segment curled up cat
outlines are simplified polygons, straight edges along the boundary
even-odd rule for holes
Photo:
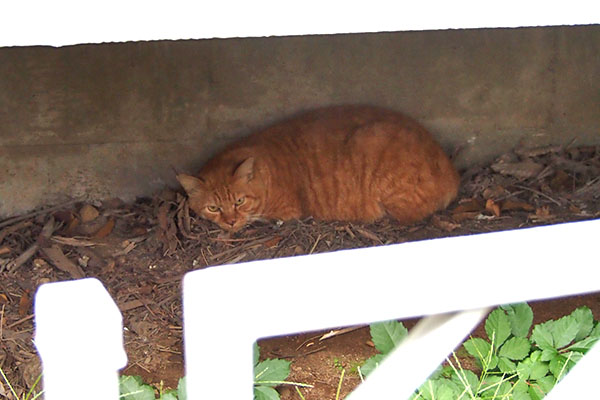
[[[371,222],[389,215],[403,225],[414,223],[446,207],[456,197],[459,183],[459,175],[447,156],[425,128],[412,119],[397,112],[377,107],[363,106],[334,106],[306,112],[234,142],[206,163],[196,176],[180,174],[176,177],[188,195],[190,208],[200,216],[214,222],[226,231],[236,232],[255,220],[288,220],[312,216],[316,219],[325,221],[336,220],[359,222]]]

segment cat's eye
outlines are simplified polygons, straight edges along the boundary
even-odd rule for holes
[[[241,197],[237,199],[235,203],[237,207],[238,206],[239,206],[245,203],[245,197]]]
[[[209,205],[205,208],[210,212],[215,213],[219,211],[219,207],[218,207],[214,205]]]

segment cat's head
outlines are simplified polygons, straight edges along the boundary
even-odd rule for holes
[[[233,168],[226,171],[221,168],[217,170],[200,172],[202,176],[198,177],[182,174],[177,175],[178,180],[188,195],[190,208],[198,215],[219,225],[222,229],[232,232],[236,232],[252,221],[260,218],[261,202],[260,190],[262,186],[255,175],[254,166],[254,158],[250,157],[240,163]]]

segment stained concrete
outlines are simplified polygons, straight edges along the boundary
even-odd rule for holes
[[[151,193],[168,185],[175,186],[173,167],[192,172],[227,142],[296,111],[322,105],[346,103],[365,103],[385,106],[407,112],[428,127],[450,153],[462,147],[456,162],[459,167],[485,162],[517,145],[535,146],[570,142],[600,144],[600,25],[585,26],[506,29],[490,29],[189,41],[165,41],[73,46],[61,48],[40,47],[0,48],[0,218],[73,197],[92,199],[119,197],[128,200]]]

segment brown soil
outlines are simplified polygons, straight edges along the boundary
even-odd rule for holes
[[[19,394],[31,387],[40,372],[39,362],[31,340],[33,333],[32,299],[38,284],[83,276],[96,277],[103,282],[123,312],[125,328],[125,343],[129,363],[122,373],[142,376],[146,382],[174,387],[183,374],[180,281],[186,271],[229,263],[405,242],[429,238],[461,235],[596,218],[600,215],[600,147],[519,150],[500,158],[492,165],[464,171],[459,199],[446,210],[421,223],[410,226],[400,226],[390,219],[371,224],[323,223],[308,219],[277,224],[254,224],[231,238],[207,222],[190,215],[186,202],[180,194],[167,190],[150,199],[142,199],[133,204],[124,204],[117,200],[93,203],[71,203],[46,209],[0,222],[0,365]],[[289,380],[314,385],[313,389],[301,389],[306,399],[334,399],[342,369],[346,370],[342,388],[342,398],[360,382],[354,368],[376,352],[370,341],[368,326],[325,340],[318,340],[328,330],[260,340],[262,358],[284,357],[293,363]],[[582,305],[590,306],[596,319],[600,318],[600,293],[532,303],[536,322],[559,317]],[[300,399],[293,388],[281,387],[282,399]],[[0,398],[12,398],[5,383],[0,379]],[[340,287],[339,301],[350,301]],[[409,329],[417,320],[404,321]],[[473,335],[483,334],[480,326]]]

